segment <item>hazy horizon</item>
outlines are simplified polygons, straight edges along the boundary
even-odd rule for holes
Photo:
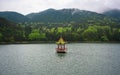
[[[14,11],[20,13],[24,15],[31,13],[34,13],[43,11],[47,9],[52,8],[57,10],[67,8],[76,8],[81,10],[85,10],[97,12],[99,13],[105,11],[105,10],[114,9],[120,9],[120,1],[118,0],[101,0],[103,1],[99,0],[83,0],[85,1],[77,0],[45,0],[47,1],[41,0],[19,0],[21,1],[15,0],[0,0],[0,11]]]

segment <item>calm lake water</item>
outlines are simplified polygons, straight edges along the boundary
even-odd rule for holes
[[[120,75],[120,44],[114,43],[76,43],[72,44],[67,44],[67,46],[68,50],[66,54],[59,54],[55,52],[56,45],[54,44],[22,44],[4,45],[0,45],[0,75]]]

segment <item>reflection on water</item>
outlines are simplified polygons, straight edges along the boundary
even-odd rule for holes
[[[60,59],[61,58],[65,57],[67,53],[56,53],[56,57],[57,55]]]

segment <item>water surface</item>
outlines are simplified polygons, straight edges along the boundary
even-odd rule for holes
[[[120,44],[114,43],[75,43],[71,44],[67,44],[67,46],[68,50],[66,54],[60,54],[56,53],[55,48],[58,47],[54,44],[26,44],[0,45],[0,75],[120,75]]]

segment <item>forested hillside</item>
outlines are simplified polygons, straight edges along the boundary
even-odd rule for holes
[[[120,10],[118,9],[113,9],[103,12],[104,15],[108,16],[119,19],[120,22]]]
[[[19,41],[23,40],[23,32],[22,27],[19,26],[14,23],[9,21],[4,18],[0,17],[0,41],[6,42],[10,42]]]
[[[3,42],[8,42],[25,41],[56,41],[61,35],[67,41],[77,41],[75,42],[84,41],[114,41],[119,42],[120,40],[120,24],[119,19],[112,17],[100,14],[93,12],[83,10],[73,9],[63,9],[59,10],[49,9],[37,14],[35,13],[27,15],[30,19],[31,18],[31,22],[27,22],[15,23],[11,22],[6,19],[1,17],[0,20],[0,41]],[[33,18],[35,19],[32,20],[32,17]],[[36,17],[38,18],[35,18]]]
[[[3,17],[10,21],[15,23],[26,22],[30,22],[30,19],[27,17],[21,14],[16,12],[6,11],[4,12],[0,12],[0,17]]]
[[[85,23],[86,21],[93,22],[95,21],[96,22],[111,21],[116,20],[114,19],[113,19],[110,17],[100,14],[97,14],[99,13],[84,10],[74,9],[65,9],[57,10],[53,9],[49,9],[38,13],[33,13],[26,15],[30,20],[31,18],[31,22],[36,22],[51,23],[68,23],[72,21],[79,23]]]

